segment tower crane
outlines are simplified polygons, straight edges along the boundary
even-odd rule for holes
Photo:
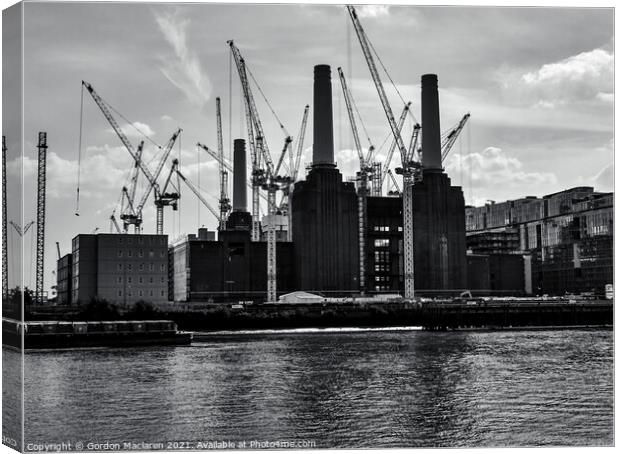
[[[157,182],[157,176],[165,163],[165,159],[161,160],[156,175],[152,174],[144,161],[137,156],[137,154],[129,140],[110,111],[110,107],[107,104],[95,90],[91,84],[82,80],[82,87],[86,89],[100,109],[105,118],[110,124],[125,147],[146,178],[148,183],[144,199],[144,203],[153,189],[156,201],[160,193],[159,186]],[[156,234],[163,234],[163,209],[157,211]],[[164,158],[168,158],[167,157],[181,131],[180,127],[167,144],[164,153]],[[140,218],[136,229],[139,233],[139,226],[141,223],[141,209],[144,204],[142,200],[135,211]]]
[[[220,195],[219,206],[220,210],[219,223],[219,231],[225,230],[226,217],[231,209],[230,200],[228,196],[228,173],[224,165],[224,156],[222,130],[221,113],[220,99],[218,96],[216,100],[217,136],[218,160],[219,165],[220,187]]]
[[[253,219],[252,232],[252,240],[257,242],[260,238],[259,221],[259,197],[258,192],[262,183],[261,180],[264,176],[264,172],[261,168],[261,161],[264,161],[267,169],[273,167],[273,165],[267,144],[265,138],[262,124],[258,116],[256,107],[247,75],[245,61],[241,55],[233,40],[227,42],[230,47],[237,69],[239,76],[244,97],[246,116],[246,124],[248,132],[248,141],[251,154],[253,187],[252,194],[252,201],[253,205],[252,214]]]
[[[456,127],[451,130],[446,136],[441,146],[442,153],[441,156],[442,162],[445,160],[458,137],[464,128],[470,116],[470,113],[466,113],[462,118]]]
[[[110,232],[111,234],[114,227],[117,233],[126,233],[129,224],[137,225],[138,216],[134,209],[134,201],[136,188],[140,170],[138,161],[142,159],[142,154],[144,145],[144,141],[141,141],[136,152],[136,156],[130,177],[129,188],[123,186],[120,199],[120,204],[121,218],[125,218],[133,222],[124,222],[122,232],[115,217],[116,207],[113,211],[110,217]]]
[[[244,60],[234,42],[228,41],[239,75],[244,96],[248,137],[252,154],[253,198],[253,218],[258,216],[258,186],[267,191],[268,205],[268,212],[270,219],[267,229],[267,301],[272,302],[276,301],[277,278],[276,273],[276,244],[275,231],[276,191],[290,185],[290,177],[279,175],[280,168],[292,139],[281,124],[280,125],[286,135],[284,147],[275,167],[272,161],[262,125],[247,76],[247,69]],[[257,222],[253,222],[253,239],[258,233],[258,227]]]
[[[163,207],[171,204],[176,211],[177,201],[180,197],[178,193],[163,193],[157,183],[157,180],[172,149],[177,138],[183,130],[179,127],[177,130],[169,140],[164,149],[164,151],[154,175],[154,182],[149,184],[137,207],[137,211],[142,219],[142,210],[147,200],[151,190],[153,190],[156,209],[156,233],[159,235],[163,235],[163,228],[164,218]]]
[[[415,150],[411,152],[406,148],[397,125],[372,54],[369,40],[360,22],[354,7],[347,4],[347,9],[351,19],[373,80],[397,146],[400,152],[402,167],[397,173],[403,174],[403,218],[404,268],[405,298],[413,298],[415,293],[414,272],[414,253],[413,248],[414,244],[413,231],[413,198],[412,189],[415,182],[421,178],[421,164],[413,161]]]

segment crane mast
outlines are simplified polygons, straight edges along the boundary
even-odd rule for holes
[[[7,244],[7,238],[8,234],[7,229],[7,192],[6,169],[6,157],[7,151],[6,142],[6,138],[3,134],[2,139],[2,298],[8,305],[8,267]]]
[[[372,55],[369,41],[363,29],[353,6],[347,4],[347,8],[376,88],[393,135],[401,155],[403,182],[403,212],[404,276],[405,298],[413,298],[415,293],[414,274],[414,253],[413,248],[414,244],[413,231],[413,198],[412,189],[415,181],[419,180],[421,173],[420,165],[414,166],[409,157],[396,122]]]
[[[230,201],[227,193],[228,183],[228,173],[224,165],[224,155],[222,131],[221,110],[220,98],[218,96],[216,100],[217,136],[217,141],[220,182],[220,198],[219,202],[220,214],[219,229],[220,231],[225,230],[226,226],[225,227],[226,218],[231,208]]]
[[[37,220],[36,224],[37,228],[36,247],[36,273],[35,296],[35,302],[41,305],[44,301],[44,264],[45,230],[46,204],[46,163],[47,141],[47,132],[39,132],[38,139],[38,167],[37,200]]]

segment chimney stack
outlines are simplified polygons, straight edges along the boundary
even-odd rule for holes
[[[233,211],[247,212],[247,194],[246,183],[247,177],[246,156],[245,139],[234,139],[233,160],[234,171],[233,180]]]
[[[329,65],[316,65],[314,68],[314,95],[313,128],[313,166],[326,166],[334,167],[333,119],[332,112],[332,101],[331,70]]]
[[[422,123],[422,164],[424,169],[431,169],[442,170],[441,149],[441,139],[440,124],[437,75],[433,74],[424,74],[421,79]]]

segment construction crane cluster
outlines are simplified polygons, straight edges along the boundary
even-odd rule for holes
[[[359,275],[359,288],[362,293],[366,290],[365,250],[367,230],[367,197],[382,196],[385,183],[392,188],[387,194],[403,196],[404,271],[405,298],[413,298],[415,294],[413,232],[413,187],[422,179],[421,140],[422,127],[413,117],[410,102],[404,102],[398,120],[394,115],[375,58],[377,54],[362,26],[354,6],[346,6],[389,126],[391,140],[384,160],[378,159],[378,152],[369,137],[342,68],[337,68],[359,166],[356,175],[358,203]],[[251,224],[251,241],[261,241],[261,199],[266,200],[268,219],[266,228],[267,248],[267,301],[275,301],[277,288],[275,218],[277,213],[286,216],[289,225],[287,240],[292,241],[292,188],[298,178],[310,105],[305,105],[296,144],[282,123],[249,69],[245,60],[234,41],[230,40],[228,44],[238,74],[243,100],[248,145],[251,162],[251,173],[247,183],[252,192]],[[132,164],[128,184],[122,187],[119,207],[115,208],[110,217],[110,230],[126,234],[133,225],[134,233],[142,233],[143,211],[152,192],[156,211],[156,234],[164,234],[164,208],[168,206],[177,211],[180,197],[181,180],[217,220],[219,231],[225,230],[228,216],[232,209],[228,189],[233,167],[224,150],[220,97],[216,97],[216,150],[198,141],[197,148],[215,159],[218,165],[219,187],[218,208],[214,208],[205,198],[198,187],[180,170],[178,158],[171,161],[169,173],[161,185],[159,180],[174,145],[182,131],[179,127],[163,147],[159,147],[160,155],[156,168],[152,172],[145,160],[145,140],[141,141],[135,148],[113,115],[114,110],[95,90],[90,83],[83,81],[82,86],[91,96],[132,158]],[[272,157],[251,82],[266,102],[284,134],[283,145],[276,159]],[[445,159],[469,118],[468,112],[456,126],[443,135],[441,161]],[[404,127],[407,117],[412,117],[414,122],[411,135],[404,141]],[[368,146],[365,151],[359,133],[358,120],[361,124],[368,139]],[[146,188],[139,198],[137,188],[141,176],[146,180]],[[400,159],[396,166],[391,165],[396,149]],[[394,173],[402,177],[402,185],[398,183]],[[122,227],[115,217],[117,208]],[[276,201],[278,191],[282,194],[280,202]],[[379,58],[380,65],[389,77],[385,68]]]

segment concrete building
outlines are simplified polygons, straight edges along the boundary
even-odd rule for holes
[[[168,235],[102,234],[79,234],[72,241],[72,295],[71,299],[74,304],[85,304],[95,297],[105,299],[113,303],[127,305],[142,300],[155,303],[168,301]]]
[[[354,183],[344,182],[334,160],[331,77],[331,71],[329,65],[317,65],[314,69],[314,98],[313,163],[305,181],[296,182],[292,196],[292,222],[294,245],[294,256],[298,290],[313,292],[326,292],[343,293],[359,291],[358,270],[359,272],[357,198]]]

